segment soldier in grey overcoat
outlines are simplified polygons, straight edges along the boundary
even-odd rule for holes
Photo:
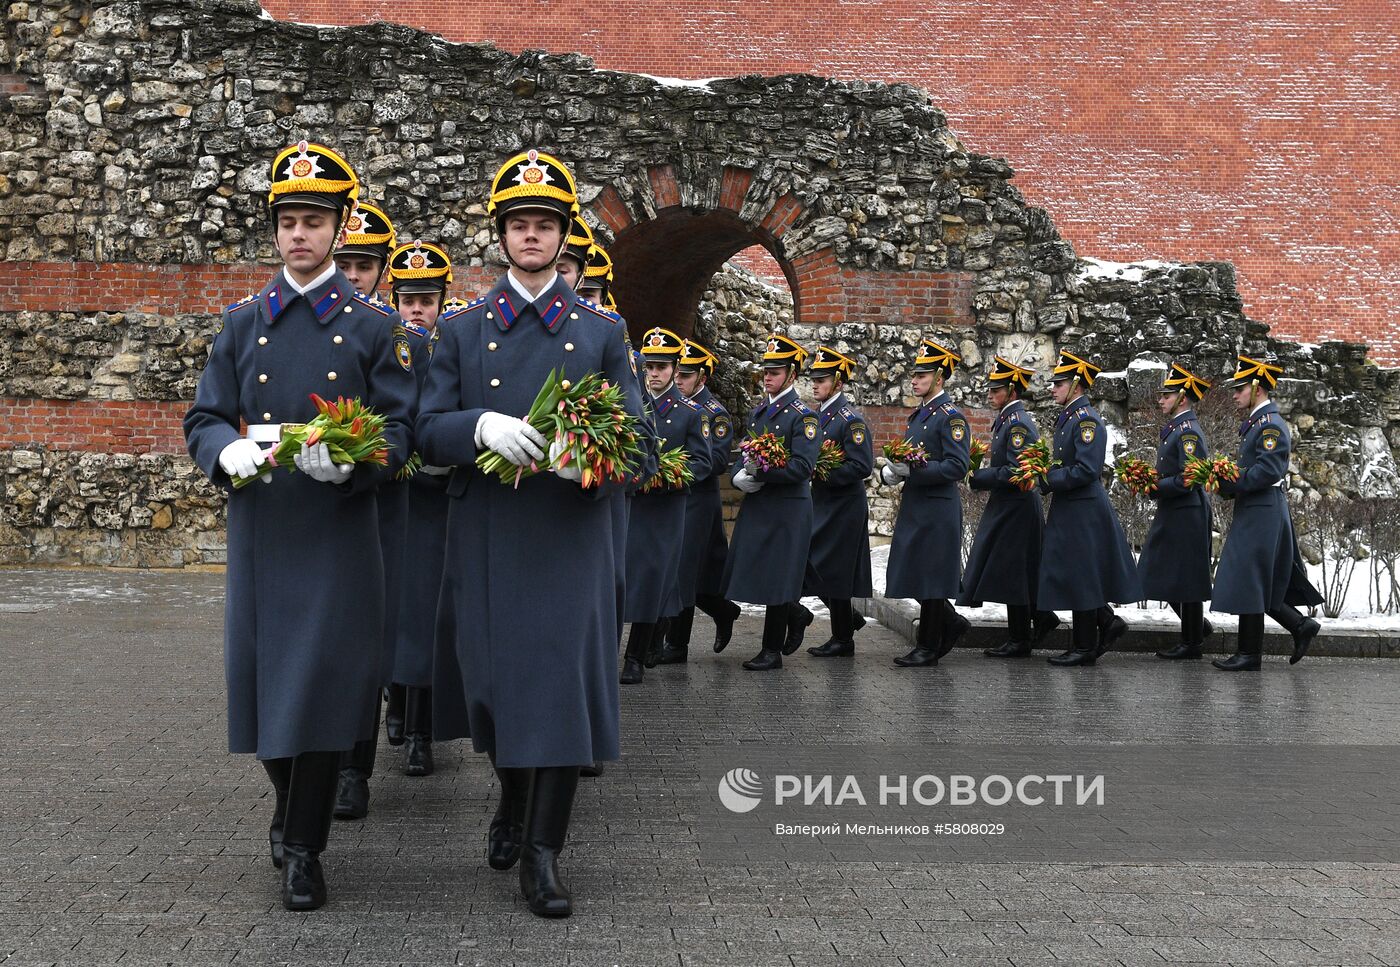
[[[694,340],[687,340],[677,367],[676,385],[681,392],[705,410],[710,422],[711,463],[709,473],[703,480],[697,477],[687,498],[685,531],[679,576],[682,610],[667,622],[666,642],[658,658],[658,664],[682,663],[687,660],[695,612],[698,607],[715,622],[714,652],[722,652],[729,642],[741,609],[721,593],[728,546],[724,525],[720,480],[728,474],[733,458],[733,426],[729,412],[706,386],[719,360],[712,352]]]
[[[1299,551],[1287,501],[1286,486],[1293,437],[1270,396],[1283,369],[1275,363],[1241,356],[1233,381],[1234,401],[1241,414],[1238,481],[1220,481],[1219,493],[1235,502],[1232,524],[1218,564],[1212,607],[1217,611],[1240,615],[1236,654],[1212,663],[1225,671],[1258,671],[1261,665],[1264,615],[1268,615],[1292,635],[1294,645],[1290,665],[1301,661],[1321,628],[1319,622],[1298,612],[1298,607],[1321,605],[1324,600],[1308,579]]]
[[[959,594],[962,538],[961,498],[958,487],[970,467],[970,434],[966,418],[951,401],[943,387],[962,357],[930,339],[923,339],[911,370],[911,392],[922,401],[910,416],[903,442],[923,448],[927,462],[885,459],[880,478],[884,486],[903,486],[888,560],[885,596],[917,599],[921,610],[914,648],[894,661],[901,667],[933,666],[951,650],[970,624],[948,601]]]
[[[1101,480],[1107,444],[1106,426],[1086,395],[1101,368],[1063,349],[1052,375],[1052,395],[1062,408],[1054,427],[1051,468],[1039,488],[1053,495],[1047,516],[1036,606],[1049,610],[1072,611],[1072,648],[1048,660],[1055,666],[1092,665],[1126,630],[1126,624],[1109,605],[1140,600],[1141,592],[1134,561],[1120,523]]]
[[[873,446],[868,425],[842,390],[855,373],[856,360],[831,347],[820,345],[809,371],[818,412],[821,444],[829,440],[843,453],[843,460],[822,479],[813,478],[812,489],[814,516],[806,592],[821,598],[830,613],[831,638],[807,651],[817,657],[848,657],[854,655],[854,635],[858,625],[852,598],[869,598],[873,592],[869,539],[868,506],[865,483],[874,469]]]
[[[765,400],[753,409],[746,426],[750,438],[771,433],[788,451],[785,466],[764,468],[745,457],[736,462],[731,482],[746,495],[741,505],[727,559],[724,578],[724,597],[766,606],[761,648],[755,657],[743,663],[744,669],[764,671],[782,668],[782,656],[796,650],[812,614],[800,605],[811,535],[812,511],[810,481],[820,447],[817,418],[798,397],[794,384],[808,351],[784,335],[771,333],[762,359]]]
[[[620,677],[621,684],[641,683],[649,651],[660,650],[668,618],[682,611],[679,575],[684,546],[685,515],[689,486],[674,488],[653,476],[631,499],[628,528],[625,620],[631,624]],[[656,326],[641,338],[647,389],[646,404],[656,431],[658,452],[678,447],[683,448],[690,469],[697,479],[703,479],[711,472],[709,413],[679,392],[674,383],[677,362],[683,348],[683,339],[669,330]]]
[[[559,159],[533,149],[508,160],[493,179],[489,206],[510,270],[488,292],[443,327],[423,391],[417,424],[419,451],[428,465],[453,466],[442,594],[439,606],[434,694],[455,690],[466,717],[442,714],[446,702],[435,700],[434,737],[439,740],[470,735],[475,749],[490,755],[502,785],[501,805],[488,834],[488,862],[499,870],[520,863],[521,890],[532,913],[548,917],[569,916],[573,903],[557,871],[581,765],[619,758],[617,643],[621,584],[613,495],[622,484],[582,486],[580,467],[555,463],[566,444],[545,439],[524,418],[551,370],[572,382],[595,372],[624,393],[628,414],[640,420],[643,409],[620,322],[581,299],[553,270],[577,206],[574,177]],[[474,461],[488,449],[520,467],[552,467],[510,486],[480,472]]]
[[[230,751],[254,754],[264,763],[277,797],[270,837],[273,863],[282,869],[282,901],[288,909],[309,910],[325,903],[326,888],[319,858],[329,835],[340,757],[373,727],[368,720],[379,684],[385,585],[374,492],[397,472],[411,452],[410,411],[415,390],[407,335],[387,325],[388,313],[359,296],[332,261],[332,250],[348,222],[359,184],[348,163],[328,147],[302,142],[277,154],[270,175],[269,205],[284,266],[261,292],[227,308],[183,426],[190,455],[215,485],[229,489],[225,653]],[[333,464],[324,443],[306,447],[295,458],[297,473],[271,472],[260,482],[232,490],[232,479],[259,473],[280,436],[280,423],[303,423],[317,415],[312,395],[357,398],[385,418],[388,464]]]
[[[387,268],[389,257],[395,246],[396,232],[386,211],[360,197],[349,220],[343,242],[335,251],[334,262],[357,292],[389,313],[385,325],[402,328],[408,335],[411,351],[418,349],[418,337],[411,329],[402,326],[402,319],[392,306],[379,301],[377,290]],[[384,640],[380,662],[380,685],[389,686],[395,651],[408,510],[407,486],[397,478],[382,483],[376,494],[381,550],[384,558],[385,590]],[[371,728],[342,759],[334,810],[334,818],[346,820],[362,819],[368,812],[369,784],[376,763],[377,733],[382,693],[377,691],[372,701]],[[421,372],[415,371],[415,378],[421,381]]]
[[[1199,659],[1207,632],[1203,604],[1211,598],[1211,564],[1212,534],[1210,500],[1201,485],[1188,484],[1183,473],[1192,458],[1209,458],[1208,443],[1191,404],[1201,401],[1210,384],[1176,361],[1166,374],[1159,397],[1159,407],[1168,418],[1161,431],[1156,463],[1158,481],[1151,495],[1158,505],[1139,558],[1138,573],[1145,598],[1167,602],[1181,618],[1181,640],[1175,647],[1158,652],[1157,657],[1168,660]]]
[[[432,682],[436,613],[442,578],[447,510],[446,483],[450,468],[423,463],[403,484],[409,492],[405,532],[407,551],[396,624],[394,660],[389,683],[404,694],[405,774],[424,777],[435,771],[432,750]],[[442,246],[418,240],[398,247],[391,256],[392,302],[415,340],[416,373],[421,391],[436,348],[446,295],[453,278],[451,258]]]
[[[1008,641],[983,651],[990,658],[1024,658],[1060,623],[1054,613],[1035,609],[1044,525],[1041,495],[1035,486],[1024,487],[1012,482],[1022,452],[1041,438],[1036,424],[1021,398],[1028,390],[1032,371],[996,355],[989,375],[988,402],[997,413],[992,426],[987,465],[973,469],[968,479],[971,489],[989,494],[963,574],[959,605],[979,608],[987,600],[1007,605]]]

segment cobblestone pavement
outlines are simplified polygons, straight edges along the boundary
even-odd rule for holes
[[[864,630],[854,663],[793,658],[781,673],[743,673],[760,622],[745,616],[731,649],[719,657],[699,648],[688,666],[652,670],[643,686],[623,690],[625,759],[582,788],[564,866],[578,910],[567,922],[537,921],[522,907],[515,876],[490,872],[482,854],[495,785],[485,761],[457,743],[439,747],[437,775],[411,780],[397,770],[399,751],[382,746],[369,820],[337,824],[326,859],[332,902],[314,915],[282,912],[265,845],[270,789],[253,759],[226,754],[220,637],[222,576],[214,574],[0,570],[0,963],[6,964],[546,964],[923,965],[1400,964],[1400,865],[1373,863],[1162,862],[1157,864],[935,863],[717,864],[703,858],[679,782],[696,750],[717,744],[994,743],[1031,735],[1049,741],[1400,744],[1400,698],[1392,660],[1311,659],[1294,670],[1274,659],[1258,677],[1217,675],[1203,664],[1167,669],[1145,656],[1112,656],[1095,669],[1058,672],[1038,662],[998,664],[962,653],[935,670],[901,671],[888,664],[902,644],[878,625]]]

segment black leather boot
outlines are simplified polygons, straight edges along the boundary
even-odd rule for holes
[[[1096,664],[1100,635],[1098,622],[1099,614],[1095,611],[1075,611],[1072,620],[1072,648],[1068,651],[1048,659],[1049,664],[1061,667],[1072,667]]]
[[[1007,605],[1008,640],[1001,645],[985,649],[984,656],[1000,658],[1020,658],[1030,656],[1032,649],[1031,641],[1032,629],[1031,608],[1027,605]]]
[[[604,763],[595,761],[579,769],[580,778],[598,778],[603,776],[605,771],[605,767]]]
[[[790,611],[788,604],[766,606],[761,649],[755,657],[744,662],[742,667],[748,670],[766,671],[780,669],[782,665],[782,649],[788,634]]]
[[[1289,664],[1296,664],[1304,657],[1321,629],[1320,623],[1313,619],[1305,616],[1291,605],[1286,604],[1265,612],[1292,635],[1294,643],[1293,651],[1289,659]]]
[[[432,775],[434,768],[431,726],[432,721],[431,688],[409,687],[406,696],[405,723],[407,744],[405,770],[406,775],[416,777]]]
[[[403,744],[405,740],[404,724],[405,720],[406,686],[391,683],[385,691],[387,701],[384,720],[387,740],[391,746],[398,746]]]
[[[801,645],[805,635],[806,628],[813,623],[814,617],[813,613],[799,602],[792,602],[788,605],[789,611],[787,633],[781,651],[783,656],[792,655]]]
[[[1095,653],[1095,659],[1103,656],[1127,631],[1127,624],[1122,618],[1116,615],[1111,607],[1105,606],[1096,610],[1098,630]]]
[[[823,644],[806,649],[808,653],[816,657],[849,657],[854,655],[854,610],[850,599],[823,599],[829,609],[832,632],[831,638]]]
[[[283,865],[283,841],[288,792],[290,787],[292,764],[291,757],[262,760],[263,766],[274,788],[275,794],[274,810],[269,830],[269,843],[272,862],[275,868],[281,869]]]
[[[495,770],[500,786],[500,796],[497,809],[489,828],[487,857],[489,866],[496,870],[509,870],[519,860],[524,834],[524,824],[532,770],[528,768],[503,768],[496,765]]]
[[[326,903],[327,891],[319,857],[326,847],[331,823],[341,754],[337,752],[306,752],[293,759],[283,840],[284,860],[282,871],[282,902],[286,909],[295,911],[314,910]]]
[[[692,605],[667,621],[665,639],[661,649],[657,664],[680,664],[688,661],[688,647],[690,640],[695,609]]]
[[[1202,658],[1202,644],[1204,637],[1204,605],[1197,601],[1170,605],[1180,615],[1182,632],[1180,643],[1172,648],[1156,652],[1157,657],[1166,660],[1189,660]]]
[[[559,877],[557,862],[566,840],[571,811],[578,780],[578,766],[536,768],[530,786],[523,845],[520,856],[520,884],[522,893],[531,912],[540,917],[555,918],[568,917],[572,911],[571,895]]]
[[[619,678],[620,684],[628,685],[642,682],[644,677],[644,660],[646,650],[649,646],[653,625],[649,623],[633,623],[630,628]]]
[[[722,652],[732,639],[733,629],[741,613],[738,605],[718,595],[701,594],[697,596],[697,606],[715,622],[715,634],[713,649],[715,653]]]
[[[916,633],[915,647],[903,656],[897,657],[893,660],[895,665],[901,667],[924,667],[938,664],[943,628],[941,602],[934,600],[920,602],[920,615]]]
[[[1239,615],[1239,627],[1237,637],[1237,653],[1227,658],[1213,660],[1212,664],[1218,669],[1228,671],[1260,671],[1261,665],[1264,614],[1259,614]]]
[[[858,631],[864,628],[867,623],[867,618],[858,610],[853,610],[853,631]]]

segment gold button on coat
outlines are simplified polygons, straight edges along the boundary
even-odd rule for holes
[[[499,387],[501,381],[497,378],[492,378],[489,384],[493,387]]]
[[[260,374],[258,378],[260,383],[266,383],[268,380],[268,374]]]
[[[263,417],[264,421],[271,422],[271,416],[270,412],[264,412]]]
[[[267,336],[261,336],[258,340],[258,345],[266,345],[268,341]]]
[[[488,349],[491,351],[495,351],[497,348],[497,343],[493,341],[488,344]]]
[[[333,343],[338,345],[343,343],[343,337],[338,334],[333,337]]]
[[[573,343],[570,342],[565,344],[565,349],[570,352],[574,351],[575,347]]]
[[[332,381],[338,379],[336,371],[331,371],[327,373],[327,378]]]

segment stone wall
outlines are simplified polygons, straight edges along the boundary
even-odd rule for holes
[[[178,426],[217,322],[217,310],[266,278],[271,250],[262,204],[268,155],[300,137],[334,142],[362,172],[367,194],[395,216],[402,237],[443,240],[459,265],[459,292],[467,295],[499,271],[481,198],[491,175],[507,154],[530,144],[559,151],[575,165],[586,216],[615,253],[618,298],[636,333],[657,322],[698,334],[726,357],[720,394],[742,412],[760,335],[778,324],[809,345],[826,340],[863,360],[854,393],[883,443],[903,426],[908,358],[923,333],[958,345],[973,375],[997,352],[1044,371],[1058,345],[1085,352],[1111,371],[1100,386],[1110,420],[1126,420],[1154,364],[1185,352],[1204,373],[1224,373],[1236,349],[1279,352],[1290,369],[1283,400],[1300,438],[1297,485],[1352,491],[1389,486],[1400,425],[1396,373],[1371,366],[1358,346],[1287,347],[1245,316],[1230,266],[1222,263],[1115,265],[1079,258],[1041,209],[1025,204],[1007,162],[968,151],[923,90],[795,75],[678,85],[596,69],[582,56],[514,55],[484,44],[457,45],[385,23],[345,30],[277,23],[243,0],[95,2],[10,3],[0,48],[0,242],[7,256],[0,278],[0,561],[71,560],[180,565],[217,557],[217,500],[183,461]],[[791,287],[786,293],[723,266],[754,244],[771,252]],[[953,383],[954,395],[983,427],[978,381],[966,375]],[[878,504],[876,530],[888,528],[890,507]]]

